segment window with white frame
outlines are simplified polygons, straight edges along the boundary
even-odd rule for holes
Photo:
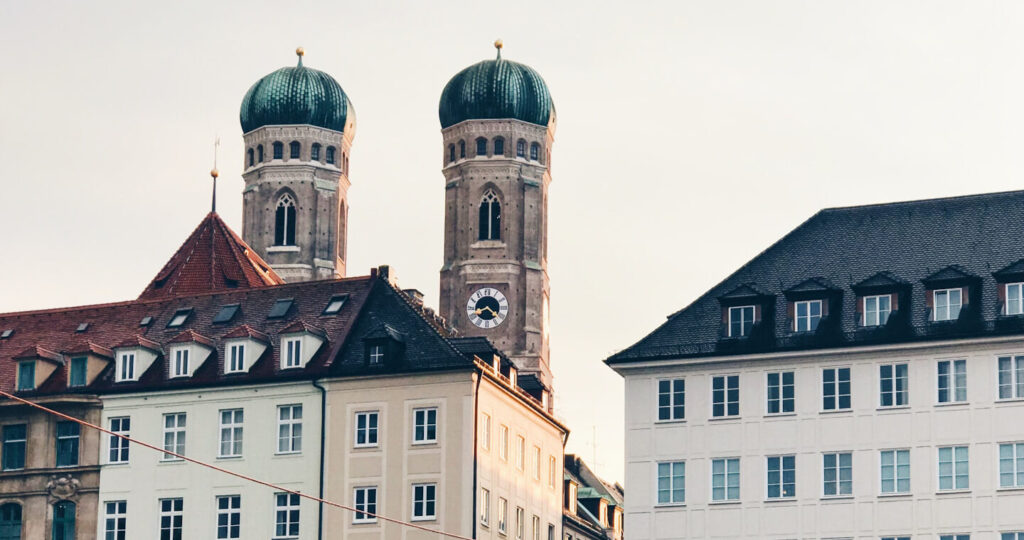
[[[787,455],[785,456],[769,456],[767,459],[767,475],[766,482],[767,490],[766,494],[768,499],[790,498],[795,497],[795,455]]]
[[[236,539],[241,538],[240,533],[241,511],[241,495],[217,496],[217,539]]]
[[[880,452],[880,460],[881,494],[909,493],[910,489],[910,451],[905,450],[886,450]]]
[[[967,381],[966,360],[943,360],[937,362],[937,403],[965,402],[967,399]]]
[[[437,442],[437,407],[431,407],[429,408],[418,408],[413,410],[414,420],[414,443],[432,443]]]
[[[909,400],[908,383],[908,364],[884,364],[879,366],[880,386],[880,407],[895,407],[908,405]]]
[[[786,372],[772,372],[767,374],[767,414],[791,413],[795,411],[795,393],[794,372],[788,371]]]
[[[508,516],[508,504],[506,498],[498,498],[498,532],[503,535],[507,534]]]
[[[229,344],[228,351],[228,364],[226,372],[229,373],[234,373],[241,372],[245,370],[244,360],[245,346],[243,343]]]
[[[356,512],[354,514],[353,523],[372,523],[378,521],[375,515],[377,512],[377,486],[369,486],[367,487],[358,487],[354,489],[354,499]]]
[[[960,288],[933,290],[933,321],[943,321],[956,320],[959,316],[962,305],[962,291]]]
[[[538,446],[534,446],[533,449],[534,478],[536,481],[540,481],[542,472],[541,473],[542,465],[541,454],[541,450]]]
[[[533,514],[532,519],[532,540],[541,540],[541,522],[539,516]]]
[[[730,307],[728,311],[729,327],[728,337],[744,337],[749,335],[754,323],[755,310],[755,306],[740,306],[736,307]]]
[[[503,461],[508,461],[509,437],[509,431],[507,425],[500,425],[499,430],[499,458]]]
[[[524,536],[525,520],[525,513],[523,507],[516,507],[516,521],[515,536],[516,540],[523,540]]]
[[[298,540],[299,536],[300,514],[300,495],[292,493],[275,493],[275,530],[273,540]]]
[[[951,534],[949,535],[940,535],[938,540],[970,540],[970,534]]]
[[[481,449],[489,450],[490,444],[490,436],[491,428],[490,430],[491,421],[490,416],[485,413],[481,413],[480,415],[479,436]]]
[[[557,469],[556,465],[557,463],[555,456],[549,456],[549,475],[548,482],[549,488],[554,489],[556,485],[557,476],[556,475]]]
[[[244,417],[242,409],[219,410],[220,424],[220,431],[219,452],[218,457],[241,457],[242,453],[243,431],[243,421]]]
[[[862,326],[868,327],[875,326],[884,326],[887,322],[892,310],[892,295],[887,294],[885,295],[876,295],[863,297],[863,311]]]
[[[479,517],[481,525],[485,526],[485,527],[489,525],[490,506],[490,491],[485,488],[481,488],[479,510],[480,515]]]
[[[1019,399],[1024,398],[1024,356],[1019,356],[1011,357],[1007,356],[998,358],[998,394],[999,399]]]
[[[160,540],[182,540],[183,536],[183,498],[170,498],[168,499],[160,499]]]
[[[127,505],[127,501],[109,501],[104,504],[104,527],[103,529],[105,540],[126,540]]]
[[[129,460],[129,441],[116,435],[127,437],[130,436],[130,417],[117,417],[109,419],[109,423],[110,431],[114,433],[109,435],[108,454],[108,463],[127,463]]]
[[[278,407],[278,436],[277,453],[281,454],[292,453],[299,453],[302,449],[302,429],[303,411],[301,403],[293,405],[284,405]],[[239,443],[239,453],[240,451],[240,441]]]
[[[851,375],[850,368],[845,367],[843,368],[826,368],[822,370],[822,385],[823,393],[822,410],[849,410],[851,407]]]
[[[525,446],[525,440],[523,436],[517,435],[514,458],[514,464],[517,469],[521,471],[524,470]]]
[[[685,462],[680,461],[678,462],[661,462],[657,464],[657,504],[680,504],[685,503]]]
[[[1001,533],[1000,540],[1024,540],[1024,532],[1007,532],[1005,533]]]
[[[725,375],[712,377],[712,416],[717,418],[722,417],[739,416],[739,375]]]
[[[170,413],[163,416],[164,421],[163,438],[163,449],[169,452],[173,452],[179,455],[185,455],[186,431],[186,413]],[[170,454],[163,454],[162,460],[176,460],[181,459]]]
[[[1024,443],[1008,443],[999,445],[999,488],[1024,488]]]
[[[374,344],[370,346],[369,353],[369,365],[378,365],[383,363],[385,355],[385,348],[383,344]]]
[[[571,480],[568,484],[568,505],[570,514],[575,515],[577,514],[578,496],[578,487],[576,483]]]
[[[939,447],[938,452],[938,472],[939,490],[964,490],[969,489],[969,452],[967,446],[951,446],[949,447]]]
[[[823,304],[822,300],[812,300],[808,301],[797,301],[794,305],[794,331],[799,332],[812,332],[816,330],[821,320]]]
[[[722,501],[739,500],[740,486],[740,477],[739,458],[722,458],[712,460],[711,482],[712,486],[712,501]]]
[[[129,352],[119,354],[118,360],[117,373],[117,382],[126,381],[132,381],[136,379],[135,374],[135,353]]]
[[[1024,283],[1007,283],[1005,286],[1005,296],[1004,315],[1019,315],[1024,314]]]
[[[825,453],[823,456],[823,494],[826,496],[841,496],[852,495],[852,453],[846,452],[838,453]]]
[[[887,536],[885,537],[881,537],[881,540],[911,540],[911,536]]]
[[[174,360],[172,377],[181,377],[189,375],[189,350],[184,348],[174,350]]]
[[[378,411],[367,411],[356,413],[355,432],[355,447],[376,447],[378,444],[378,423],[379,415]]]
[[[282,368],[294,368],[301,367],[301,349],[302,339],[298,337],[294,338],[285,339],[285,356]]]
[[[422,484],[413,484],[413,508],[412,517],[413,521],[424,520],[432,520],[436,518],[436,484],[432,483],[426,483]]]
[[[685,418],[685,379],[666,379],[658,381],[658,420],[662,421],[681,420]]]

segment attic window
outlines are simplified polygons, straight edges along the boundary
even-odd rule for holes
[[[291,308],[293,303],[293,299],[290,298],[286,299],[280,299],[275,302],[268,315],[268,319],[282,318],[288,313]]]
[[[13,329],[8,329],[3,331],[0,335],[0,339],[5,339],[9,338],[13,335],[14,331]]]
[[[146,316],[140,321],[139,325],[144,327],[152,324],[153,318],[150,316]]]
[[[76,329],[77,334],[78,333],[85,332],[88,328],[89,327],[89,323],[85,322],[87,323],[80,323]]]
[[[240,306],[239,304],[223,305],[212,321],[215,324],[228,323],[235,317],[239,310]]]
[[[324,310],[322,315],[334,315],[340,312],[342,307],[348,298],[348,295],[338,295],[331,298]]]
[[[181,327],[187,320],[192,312],[192,308],[184,308],[176,311],[174,315],[170,320],[167,325],[168,328]]]

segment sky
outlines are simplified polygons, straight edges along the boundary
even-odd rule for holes
[[[551,361],[556,379],[556,412],[573,429],[567,445],[611,481],[623,479],[623,384],[602,360],[627,347],[821,208],[1020,189],[1024,178],[1024,3],[988,1],[782,1],[560,2],[521,0],[514,3],[364,1],[196,2],[0,0],[0,312],[134,299],[208,211],[215,137],[220,137],[218,213],[240,232],[243,149],[238,114],[241,97],[258,77],[295,62],[294,48],[305,47],[305,65],[328,72],[340,82],[353,103],[359,120],[350,163],[349,275],[366,275],[373,266],[391,264],[403,287],[420,289],[436,308],[443,235],[442,144],[437,114],[438,97],[447,80],[464,67],[494,55],[493,40],[504,39],[503,57],[531,65],[546,79],[558,111],[550,195]]]

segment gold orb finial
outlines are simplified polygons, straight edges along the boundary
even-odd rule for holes
[[[219,171],[215,168],[213,168],[210,172],[211,177],[215,179],[219,177]]]
[[[304,48],[300,46],[300,47],[297,48],[295,52],[296,52],[297,56],[301,57],[304,56]]]
[[[503,42],[500,38],[494,41],[494,47],[499,50],[503,48]]]

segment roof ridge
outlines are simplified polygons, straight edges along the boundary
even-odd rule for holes
[[[856,205],[828,207],[822,209],[817,213],[843,211],[887,207],[895,207],[919,204],[924,203],[936,203],[955,200],[957,201],[992,197],[1003,196],[1010,194],[1019,194],[1024,195],[1024,190],[1008,190],[1004,191],[976,194],[958,195],[933,198],[917,199],[879,203],[872,203],[861,205]]]

